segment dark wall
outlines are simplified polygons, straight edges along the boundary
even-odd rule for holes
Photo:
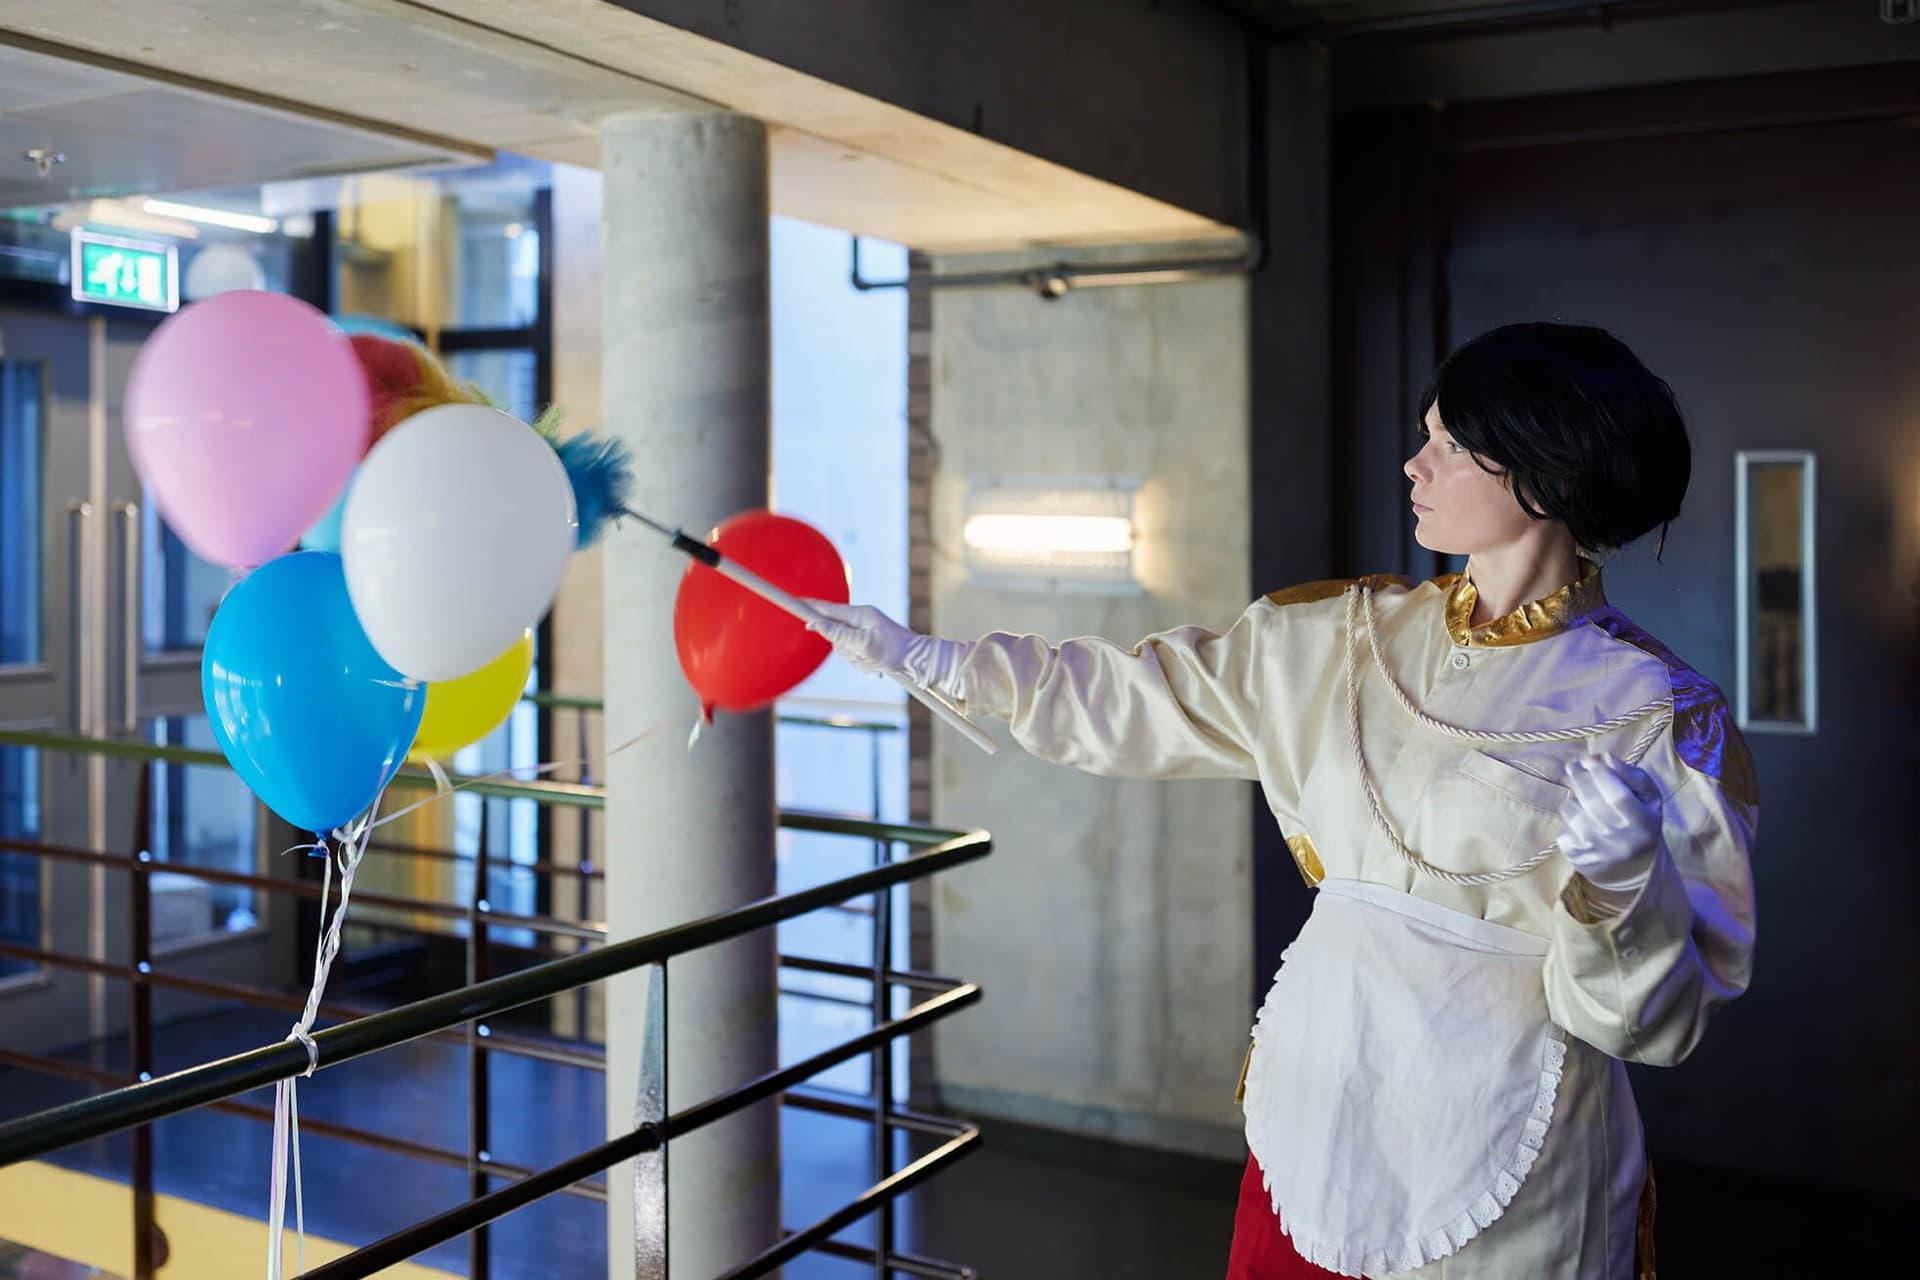
[[[1238,22],[1202,0],[782,0],[615,0],[627,9],[1217,220],[1243,225],[1245,210],[1245,42]]]
[[[1393,105],[1537,98],[1541,95],[1695,82],[1820,69],[1853,68],[1920,59],[1920,24],[1883,21],[1880,0],[1655,0],[1651,2],[1536,6],[1525,19],[1489,17],[1503,6],[1487,4],[1481,17],[1465,12],[1452,15],[1473,26],[1470,37],[1414,30],[1354,35],[1345,43],[1335,107],[1345,110]]]
[[[1334,222],[1354,231],[1338,242],[1336,380],[1352,524],[1343,539],[1381,569],[1399,534],[1399,476],[1382,477],[1389,433],[1406,439],[1409,368],[1496,324],[1542,317],[1599,324],[1615,332],[1675,387],[1693,434],[1693,487],[1658,565],[1649,544],[1623,552],[1607,569],[1610,598],[1731,694],[1735,684],[1733,472],[1737,448],[1812,448],[1818,452],[1818,734],[1749,736],[1762,784],[1761,834],[1755,862],[1760,920],[1754,988],[1722,1014],[1699,1051],[1678,1069],[1635,1073],[1653,1150],[1692,1161],[1920,1194],[1920,1022],[1910,1012],[1920,981],[1920,863],[1913,851],[1920,755],[1920,405],[1920,131],[1920,80],[1865,71],[1693,85],[1664,98],[1639,92],[1493,106],[1355,113],[1337,123]],[[1437,261],[1388,245],[1440,245]],[[1754,124],[1754,103],[1793,123]]]
[[[1329,206],[1325,178],[1329,161],[1329,51],[1319,44],[1295,41],[1268,49],[1255,87],[1262,105],[1260,133],[1271,160],[1263,177],[1269,227],[1266,266],[1249,280],[1249,370],[1250,597],[1294,583],[1330,576],[1336,533],[1334,480],[1338,451],[1327,426],[1333,412],[1329,315],[1331,290]],[[1253,930],[1255,951],[1250,1008],[1257,1008],[1280,964],[1280,953],[1298,932],[1311,907],[1311,897],[1258,790],[1253,801]]]

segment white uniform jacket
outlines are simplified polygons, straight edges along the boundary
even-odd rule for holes
[[[1355,644],[1363,757],[1386,821],[1410,849],[1435,865],[1467,873],[1507,867],[1555,841],[1564,764],[1576,755],[1608,749],[1625,759],[1649,727],[1643,721],[1582,741],[1481,746],[1415,724],[1376,670],[1363,628],[1350,628],[1349,581],[1314,582],[1256,600],[1224,635],[1189,625],[1151,636],[1130,648],[1092,637],[1054,645],[1039,637],[991,633],[970,649],[960,675],[966,709],[1007,718],[1018,743],[1038,757],[1102,775],[1157,778],[1224,777],[1257,780],[1305,878],[1343,889],[1342,911],[1359,899],[1411,895],[1420,914],[1437,907],[1496,927],[1475,929],[1536,947],[1537,987],[1560,1046],[1551,1130],[1501,1196],[1410,1256],[1345,1258],[1347,1273],[1482,1280],[1630,1280],[1645,1161],[1641,1130],[1621,1060],[1674,1065],[1698,1043],[1711,1009],[1746,989],[1756,925],[1748,860],[1758,809],[1751,760],[1719,690],[1605,601],[1598,567],[1583,561],[1583,578],[1502,618],[1472,626],[1476,591],[1464,573],[1409,586],[1403,579],[1369,578],[1382,659],[1411,700],[1430,717],[1461,727],[1511,731],[1588,725],[1669,697],[1673,716],[1640,758],[1664,798],[1664,848],[1638,898],[1611,913],[1588,902],[1568,864],[1557,855],[1518,880],[1454,886],[1418,872],[1394,847],[1365,801],[1349,732],[1344,645]],[[1250,1101],[1301,1082],[1280,1077],[1279,1055],[1256,1047],[1248,1069],[1249,1139],[1265,1168],[1290,1158],[1290,1150],[1262,1150]],[[1315,1037],[1311,1026],[1262,1026],[1255,1037]],[[1377,1042],[1324,1051],[1363,1058],[1386,1049]],[[1335,1058],[1324,1065],[1364,1077],[1372,1064]],[[1408,975],[1367,975],[1390,985]]]

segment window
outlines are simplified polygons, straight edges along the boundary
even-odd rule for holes
[[[151,653],[196,649],[203,645],[211,620],[232,581],[228,571],[196,556],[160,517],[151,496],[142,495],[142,546],[146,549],[143,568],[144,643]]]
[[[29,855],[0,849],[0,941],[38,949],[41,941],[41,892],[39,859]],[[38,753],[24,748],[0,747],[0,838],[27,841],[38,840],[41,827],[39,767]],[[33,970],[32,963],[0,956],[0,980]]]
[[[44,369],[40,362],[0,360],[0,665],[37,663],[40,659],[43,502],[43,427]]]
[[[224,767],[155,763],[153,781],[153,856],[160,863],[251,873],[257,871],[257,811],[253,797],[239,777]],[[249,930],[258,924],[253,889],[242,886],[212,884],[186,875],[157,873],[152,876],[152,938],[158,948],[219,934]],[[159,718],[152,727],[156,743],[214,750],[215,744],[206,716]]]
[[[536,355],[531,349],[466,349],[451,351],[445,357],[447,367],[457,380],[475,385],[503,411],[525,422],[531,423],[539,411]]]
[[[1811,452],[1743,451],[1736,456],[1736,589],[1739,725],[1746,730],[1811,733],[1816,726],[1815,535],[1815,458]]]

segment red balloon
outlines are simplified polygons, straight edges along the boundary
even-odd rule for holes
[[[765,706],[798,685],[827,659],[832,644],[787,613],[702,563],[691,562],[677,592],[674,614],[675,647],[683,670],[709,717],[715,708],[748,712]],[[839,553],[826,536],[805,522],[762,509],[735,515],[716,528],[708,541],[724,556],[796,596],[846,604],[850,600],[850,575]]]

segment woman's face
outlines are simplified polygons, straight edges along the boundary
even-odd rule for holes
[[[1456,444],[1442,422],[1436,402],[1423,420],[1427,438],[1422,448],[1405,464],[1404,471],[1412,483],[1411,498],[1416,518],[1415,537],[1421,546],[1441,553],[1471,555],[1512,543],[1524,535],[1535,522],[1520,506],[1510,490],[1505,473],[1489,473],[1464,446]]]

